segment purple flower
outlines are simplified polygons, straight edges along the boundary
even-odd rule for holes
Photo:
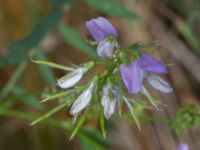
[[[146,53],[143,53],[141,57],[137,60],[138,62],[138,64],[143,70],[150,71],[157,73],[167,73],[167,70],[164,64],[159,60],[158,60],[154,57]]]
[[[184,143],[181,143],[178,148],[177,150],[189,150],[189,148],[188,144]]]
[[[118,35],[116,30],[110,22],[110,21],[103,17],[97,17],[99,18],[92,19],[86,22],[86,26],[92,36],[95,40],[99,42],[99,44],[97,48],[97,52],[99,56],[104,57],[109,57],[109,59],[112,55],[112,54],[114,47],[114,43],[108,40],[107,39],[108,36],[111,35],[115,37],[115,39]]]
[[[143,84],[143,79],[144,77],[147,78],[149,83],[155,88],[165,93],[168,93],[172,91],[172,89],[168,83],[161,78],[156,75],[152,74],[155,73],[163,73],[163,74],[167,73],[167,69],[166,68],[162,62],[158,60],[154,57],[146,53],[143,53],[141,57],[140,57],[134,61],[132,61],[129,65],[123,64],[120,66],[120,70],[122,77],[124,83],[129,92],[130,93],[134,94],[140,92]]]
[[[113,26],[110,22],[110,21],[103,17],[97,17],[99,18],[92,19],[86,22],[86,26],[93,38],[97,41],[99,41],[99,42],[104,40],[108,35],[112,35],[116,37],[117,37],[117,32]]]
[[[124,83],[130,94],[131,93],[136,93],[140,91],[142,83],[143,83],[143,71],[139,66],[137,61],[134,61],[129,64],[130,65],[123,64],[120,66],[120,70],[122,77]]]

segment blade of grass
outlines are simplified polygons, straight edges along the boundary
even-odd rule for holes
[[[3,89],[1,93],[1,95],[4,99],[11,90],[12,92],[12,90],[15,86],[16,83],[21,76],[25,69],[27,65],[27,62],[22,62],[24,63],[19,64],[13,75],[12,75],[10,79]]]
[[[51,110],[38,118],[35,120],[30,124],[31,126],[49,117],[58,111],[65,107],[68,103],[67,102],[62,104],[61,104]]]

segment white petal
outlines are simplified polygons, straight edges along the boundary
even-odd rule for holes
[[[149,75],[151,76],[147,76],[149,77],[147,78],[149,83],[156,89],[160,91],[165,93],[169,93],[173,90],[169,84],[164,80],[158,76],[156,75]]]
[[[113,99],[111,100],[109,97],[109,92],[112,92],[112,85],[110,84],[106,84],[103,89],[101,102],[104,110],[104,115],[106,119],[108,119],[114,114],[115,110],[115,108],[117,100]]]
[[[113,53],[114,45],[114,44],[108,41],[106,40],[108,39],[106,39],[102,41],[98,44],[97,49],[97,54],[102,57],[106,57],[111,58]]]
[[[70,110],[70,114],[73,115],[75,115],[84,109],[89,103],[92,97],[92,93],[93,89],[94,88],[93,83],[92,83],[89,88],[84,91],[77,99],[73,104]]]
[[[83,76],[83,75],[85,71],[85,69],[83,68],[77,68],[77,69],[63,77],[57,81],[59,87],[62,88],[69,88],[73,86],[80,81]]]
[[[112,86],[111,84],[106,84],[103,88],[103,93],[102,94],[103,96],[107,96],[108,95],[110,90],[111,90]]]
[[[103,96],[102,99],[102,104],[104,111],[104,115],[106,119],[108,119],[113,115],[115,111],[116,101],[114,100],[110,100],[108,96]]]

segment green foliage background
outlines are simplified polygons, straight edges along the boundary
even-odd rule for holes
[[[2,125],[11,118],[25,120],[26,128],[32,128],[32,130],[43,128],[41,124],[45,124],[49,128],[49,132],[54,135],[59,136],[60,131],[56,128],[63,128],[63,132],[67,133],[64,138],[68,140],[70,135],[74,129],[70,118],[62,115],[52,115],[65,107],[59,105],[56,110],[51,110],[52,107],[39,102],[40,96],[47,85],[53,85],[47,90],[52,90],[55,88],[56,74],[60,74],[60,73],[45,65],[35,65],[29,59],[33,57],[38,60],[42,60],[47,61],[51,59],[50,54],[41,48],[40,43],[49,32],[57,32],[64,43],[68,43],[68,48],[75,49],[76,53],[86,58],[82,59],[98,59],[95,49],[86,42],[81,30],[71,23],[69,17],[75,11],[79,12],[78,8],[84,6],[89,11],[95,14],[102,15],[109,17],[113,17],[121,20],[125,19],[134,23],[139,23],[142,19],[134,10],[130,10],[123,5],[123,1],[113,0],[45,0],[41,2],[32,0],[27,2],[21,1],[21,3],[26,3],[25,9],[29,12],[30,17],[25,16],[29,23],[27,31],[19,38],[12,39],[5,42],[6,48],[6,53],[1,56],[0,62],[1,72],[2,74],[8,70],[12,72],[7,81],[2,81],[0,97],[0,113],[1,119],[0,124]],[[164,0],[163,1],[166,5],[180,14],[186,20],[175,24],[175,27],[180,34],[191,48],[194,54],[200,56],[200,46],[198,36],[193,29],[200,10],[195,0],[185,4],[182,0],[175,1],[171,0],[168,1]],[[180,110],[174,118],[152,116],[140,115],[141,120],[160,122],[164,122],[172,127],[175,131],[179,132],[184,129],[190,128],[191,126],[199,124],[199,108],[187,104],[182,110]],[[113,147],[109,140],[104,138],[99,129],[98,123],[94,123],[94,126],[83,125],[77,133],[77,137],[75,144],[81,145],[81,149],[86,150],[101,150]],[[34,72],[39,75],[42,82],[40,86],[33,89],[29,88],[23,80],[30,80],[30,85],[33,79],[27,78],[23,79],[29,67],[34,65]],[[30,127],[29,124],[34,120],[40,116],[42,112],[46,112],[49,111],[43,121],[35,127]],[[49,149],[63,149],[62,145],[66,147],[73,147],[73,142],[59,142],[55,140],[54,146]],[[2,1],[0,4],[0,12],[4,15],[6,24],[9,22],[9,13],[5,14],[7,8],[3,8],[7,3]],[[134,107],[139,112],[146,108],[144,103]],[[86,18],[80,14],[80,18],[83,22],[82,27]],[[18,149],[26,149],[26,146],[18,146]],[[5,149],[4,144],[0,144],[0,149]],[[107,122],[106,126],[112,125],[112,122]],[[129,114],[125,118],[129,120],[131,118]],[[180,3],[184,6],[179,8]],[[56,51],[59,51],[60,47],[58,47]],[[47,137],[49,133],[43,135]],[[69,59],[67,55],[65,59]],[[82,61],[78,60],[79,64]],[[55,102],[50,105],[55,105]],[[64,109],[64,114],[67,112]],[[48,148],[47,144],[45,149]],[[21,141],[16,141],[19,142],[24,143]],[[96,17],[97,15],[92,16]]]

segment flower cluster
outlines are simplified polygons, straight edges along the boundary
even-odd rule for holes
[[[137,115],[134,111],[132,104],[134,101],[133,97],[135,93],[136,94],[140,93],[145,95],[156,108],[159,103],[155,99],[148,91],[145,87],[143,83],[145,78],[151,86],[160,91],[164,93],[168,93],[172,91],[172,89],[168,83],[160,77],[159,78],[158,74],[167,74],[167,69],[163,62],[143,51],[142,47],[147,47],[148,49],[148,44],[142,44],[136,43],[132,45],[127,48],[121,48],[117,41],[118,34],[116,30],[110,22],[110,21],[103,17],[97,17],[99,18],[92,19],[86,22],[86,26],[92,36],[97,44],[97,54],[101,59],[97,61],[92,61],[82,64],[74,68],[70,68],[70,73],[69,73],[57,81],[58,86],[63,89],[68,89],[72,95],[68,95],[72,100],[69,106],[71,115],[77,116],[88,106],[94,104],[101,110],[107,120],[115,113],[117,105],[120,111],[121,110],[122,104],[126,104],[137,124],[139,128],[139,125]],[[94,67],[98,63],[104,65],[105,69],[103,72],[96,75],[86,84],[76,85],[90,69]]]
[[[115,69],[113,68],[108,76],[103,76],[104,80],[103,87],[98,89],[102,89],[101,96],[101,103],[104,110],[104,114],[106,119],[110,118],[115,111],[116,104],[119,99],[119,90],[117,85],[115,85],[115,80],[113,76],[117,78],[118,69],[120,72],[122,81],[130,94],[135,94],[140,92],[146,95],[149,94],[143,84],[143,79],[146,78],[149,83],[156,89],[162,91],[160,92],[168,93],[172,91],[172,89],[169,84],[156,74],[167,74],[167,69],[163,63],[147,53],[143,52],[138,49],[132,60],[130,55],[129,57],[127,50],[119,48],[116,39],[118,35],[117,31],[113,26],[106,18],[102,17],[98,17],[98,18],[90,20],[86,22],[86,26],[93,38],[98,42],[97,49],[97,54],[101,57],[105,59],[111,59],[110,63],[116,63]],[[58,85],[62,88],[69,88],[73,86],[80,81],[86,71],[93,65],[86,63],[85,65],[76,69],[64,77],[58,80]],[[94,88],[98,86],[94,82],[98,83],[96,80],[91,82],[87,89],[82,93],[80,95],[71,107],[70,114],[74,115],[78,113],[84,109],[90,102]],[[125,61],[123,61],[123,56],[124,58],[126,54],[129,58]],[[125,95],[121,99],[127,99]]]

